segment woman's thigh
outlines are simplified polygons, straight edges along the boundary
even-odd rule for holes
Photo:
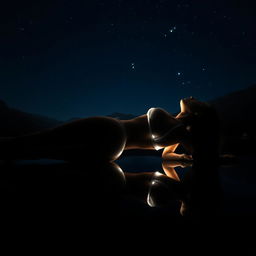
[[[90,118],[86,118],[77,120],[48,130],[33,134],[16,138],[16,148],[22,151],[23,148],[23,154],[33,154],[38,157],[42,157],[67,160],[98,159],[111,161],[117,159],[124,149],[126,142],[126,136],[125,131],[121,123],[116,119],[105,117],[94,117]]]

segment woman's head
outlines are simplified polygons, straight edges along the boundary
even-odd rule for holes
[[[192,97],[180,100],[180,104],[181,112],[175,117],[184,123],[189,133],[190,137],[193,141],[193,143],[197,145],[201,144],[202,145],[206,143],[211,144],[218,143],[219,129],[219,121],[218,116],[214,108],[207,103],[199,101]]]
[[[190,98],[185,98],[180,100],[180,106],[181,112],[176,116],[177,118],[186,120],[189,122],[197,121],[205,122],[203,121],[208,121],[209,123],[210,119],[213,122],[217,121],[217,115],[215,109],[207,103],[203,102],[200,101],[192,97],[188,97]]]
[[[203,113],[209,109],[210,107],[207,103],[199,101],[196,99],[192,97],[188,97],[190,98],[185,98],[180,100],[180,104],[181,112],[184,113],[190,113],[195,115],[199,115]]]

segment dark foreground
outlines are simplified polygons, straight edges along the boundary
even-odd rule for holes
[[[175,168],[186,191],[185,205],[186,211],[183,217],[180,213],[181,201],[175,195],[175,189],[167,187],[160,182],[150,190],[154,208],[147,204],[148,191],[134,191],[126,189],[126,182],[122,171],[134,175],[136,181],[136,174],[158,172],[163,173],[161,158],[157,157],[123,157],[117,162],[118,166],[114,164],[85,163],[73,164],[45,160],[35,161],[21,161],[14,163],[1,163],[0,167],[1,211],[3,223],[8,227],[14,226],[33,227],[38,231],[47,227],[50,231],[53,227],[57,227],[58,231],[76,227],[85,232],[92,230],[104,234],[114,231],[122,237],[130,231],[134,233],[131,239],[141,233],[140,239],[147,237],[149,242],[153,243],[159,236],[155,237],[155,229],[159,232],[170,232],[168,236],[160,235],[161,239],[170,239],[174,236],[194,237],[193,233],[201,230],[201,235],[214,230],[220,233],[214,238],[221,242],[230,250],[237,248],[227,242],[230,237],[233,242],[239,240],[241,246],[241,238],[248,235],[246,246],[243,250],[244,254],[254,247],[250,242],[249,230],[254,229],[254,222],[256,214],[256,174],[254,170],[253,158],[247,157],[240,157],[237,162],[230,165],[223,165],[216,169],[212,163],[184,168]],[[135,187],[140,187],[140,179]]]

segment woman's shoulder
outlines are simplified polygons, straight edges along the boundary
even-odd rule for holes
[[[159,118],[170,115],[167,111],[162,108],[158,107],[153,107],[149,109],[147,113],[148,118],[152,119]]]
[[[156,107],[158,108],[150,108],[147,113],[148,121],[150,129],[153,135],[154,136],[159,137],[157,136],[162,136],[169,128],[170,124],[169,123],[170,117],[171,115],[166,111],[162,108]]]

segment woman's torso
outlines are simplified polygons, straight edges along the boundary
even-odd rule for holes
[[[127,140],[125,149],[149,149],[158,150],[164,147],[157,143],[157,139],[164,136],[175,127],[181,123],[177,120],[167,112],[160,108],[152,108],[148,110],[147,114],[140,116],[130,120],[123,120],[120,122],[124,125],[127,136]]]

